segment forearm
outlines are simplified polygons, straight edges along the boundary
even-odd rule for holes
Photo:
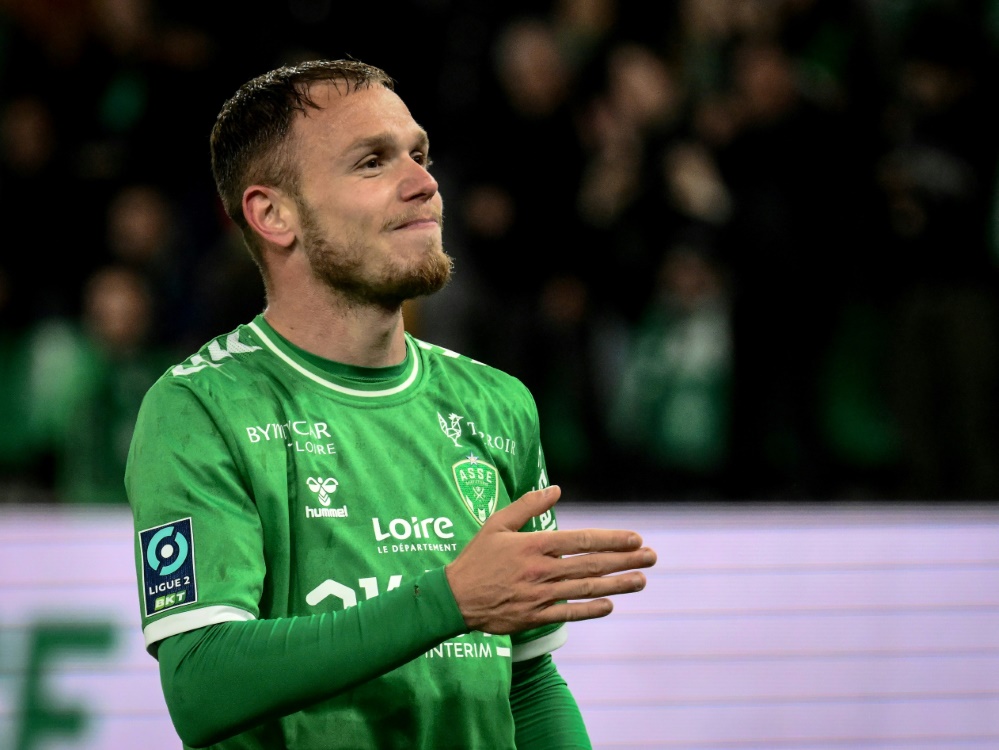
[[[414,582],[339,612],[280,619],[225,623],[167,638],[161,643],[158,654],[164,693],[176,730],[187,745],[205,746],[275,717],[286,715],[399,667],[438,643],[467,630],[448,586],[442,569],[423,574]]]
[[[518,750],[588,750],[592,747],[579,708],[565,681],[558,672],[550,654],[514,664],[511,692],[511,704],[516,730],[516,743]]]

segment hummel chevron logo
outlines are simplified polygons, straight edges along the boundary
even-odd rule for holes
[[[260,350],[260,346],[252,346],[242,343],[239,339],[238,332],[233,332],[226,337],[225,349],[221,346],[218,339],[214,340],[209,344],[208,351],[211,361],[206,360],[201,354],[194,355],[188,361],[189,365],[177,365],[172,371],[173,376],[182,376],[195,373],[207,367],[216,368],[222,366],[217,363],[236,354],[247,353]]]

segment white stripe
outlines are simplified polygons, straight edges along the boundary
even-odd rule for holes
[[[496,649],[497,656],[506,657],[511,656],[511,649],[509,648],[497,646]]]
[[[147,651],[154,644],[170,636],[204,627],[210,625],[231,621],[247,621],[256,619],[253,615],[245,610],[236,607],[225,605],[213,605],[166,616],[147,625],[143,630]]]
[[[527,660],[553,651],[559,648],[567,642],[568,635],[566,625],[562,624],[557,630],[545,636],[522,644],[514,644],[512,661],[517,662]]]
[[[231,354],[242,353],[250,353],[259,350],[260,347],[243,344],[239,339],[238,330],[229,334],[226,341],[226,351]]]
[[[407,347],[413,359],[413,367],[412,371],[404,382],[392,388],[374,391],[367,391],[348,388],[327,380],[311,372],[292,359],[275,345],[263,332],[255,322],[250,322],[249,325],[268,348],[281,359],[295,370],[317,383],[338,392],[353,396],[364,397],[377,397],[393,395],[407,389],[416,379],[419,369],[419,356],[407,338]]]

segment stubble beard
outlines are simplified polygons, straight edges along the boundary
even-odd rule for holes
[[[370,251],[363,239],[354,234],[349,234],[340,241],[331,241],[324,235],[315,212],[303,202],[299,201],[299,211],[303,234],[303,247],[315,278],[342,297],[347,304],[366,306],[372,305],[391,310],[400,307],[404,301],[432,294],[444,288],[450,280],[454,261],[444,250],[439,239],[434,237],[428,238],[419,263],[414,266],[393,265],[373,271],[365,270],[364,260]]]

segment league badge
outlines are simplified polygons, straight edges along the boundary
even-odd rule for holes
[[[139,532],[139,542],[142,562],[143,594],[145,616],[156,615],[173,608],[197,602],[194,545],[191,518],[186,518]]]

